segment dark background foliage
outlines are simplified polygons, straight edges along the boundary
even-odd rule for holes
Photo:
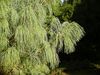
[[[91,60],[100,60],[100,45],[99,47],[100,41],[99,43],[100,39],[100,8],[99,10],[100,6],[100,0],[82,0],[81,4],[77,6],[72,18],[73,20],[77,22],[84,27],[84,28],[86,32],[86,33],[85,37],[81,40],[79,46],[78,44],[78,49],[81,49],[78,51],[81,51],[77,54],[80,54],[82,57],[87,58]]]

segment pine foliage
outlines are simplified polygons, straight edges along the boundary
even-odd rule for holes
[[[84,34],[84,30],[83,29],[80,25],[75,22],[71,22],[71,23],[67,21],[63,23],[61,23],[59,19],[55,16],[53,16],[57,14],[57,11],[61,5],[61,1],[59,0],[0,0],[0,72],[2,72],[6,74],[7,75],[45,75],[49,73],[51,69],[53,69],[59,65],[59,58],[57,52],[62,50],[63,46],[64,48],[65,53],[70,53],[74,51],[75,49],[74,47],[79,40],[81,39]]]

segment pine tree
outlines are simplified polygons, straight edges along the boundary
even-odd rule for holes
[[[52,69],[56,68],[59,64],[59,57],[57,53],[57,52],[62,51],[62,48],[64,48],[64,52],[66,53],[70,53],[74,51],[75,49],[76,42],[77,42],[81,39],[84,34],[84,30],[83,29],[78,23],[74,22],[70,22],[66,21],[62,23],[60,21],[56,16],[57,12],[60,11],[59,9],[61,6],[62,5],[60,0],[0,0],[0,72],[4,73],[4,75],[45,75],[49,73],[51,69]]]

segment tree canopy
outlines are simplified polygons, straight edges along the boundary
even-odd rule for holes
[[[59,57],[57,53],[57,52],[62,51],[62,48],[64,48],[64,52],[66,53],[70,53],[74,51],[75,49],[76,42],[77,42],[81,39],[84,34],[84,30],[78,23],[74,22],[69,22],[66,20],[63,24],[57,16],[57,15],[61,14],[59,8],[60,8],[62,4],[60,0],[0,0],[0,72],[4,73],[6,75],[45,75],[49,73],[51,69],[53,69],[59,65]]]

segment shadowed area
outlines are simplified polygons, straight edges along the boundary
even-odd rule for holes
[[[61,57],[65,59],[61,59],[61,62],[60,67],[66,68],[64,69],[64,73],[65,72],[70,75],[100,75],[100,64],[99,66],[100,62],[100,61],[96,61],[99,63],[94,63],[87,59],[79,59],[73,56],[73,54],[69,55],[64,54],[66,55],[65,56],[61,56]],[[61,55],[63,54],[64,55],[63,52]]]

